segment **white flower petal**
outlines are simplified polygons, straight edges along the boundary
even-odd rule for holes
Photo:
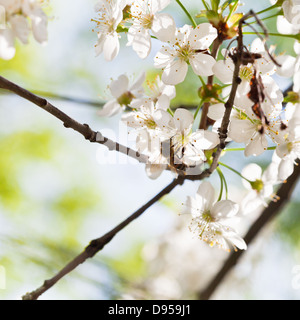
[[[244,153],[246,157],[253,155],[253,156],[257,156],[261,154],[266,150],[268,146],[268,142],[265,136],[259,133],[257,133],[252,139],[246,147]]]
[[[285,159],[287,160],[282,160],[279,165],[278,172],[278,177],[280,181],[284,181],[293,173],[294,169],[294,162],[289,159]]]
[[[253,181],[261,179],[262,175],[262,168],[258,165],[254,163],[252,163],[248,165],[242,170],[242,174],[243,176],[251,181]]]
[[[134,82],[130,88],[130,91],[141,90],[141,88],[145,80],[146,76],[145,72],[142,72],[137,78]]]
[[[100,111],[98,111],[98,115],[104,117],[110,117],[118,113],[122,110],[119,104],[116,100],[111,100],[106,103]]]
[[[277,157],[283,158],[287,156],[289,154],[288,143],[282,143],[276,147],[276,154],[279,156]]]
[[[202,76],[209,76],[213,75],[213,66],[214,66],[216,62],[214,58],[211,56],[207,54],[197,53],[199,54],[195,54],[192,59],[189,60],[195,74]]]
[[[149,2],[150,6],[150,9],[152,13],[155,13],[161,11],[169,5],[171,0],[153,0]]]
[[[170,15],[165,13],[160,13],[162,14],[156,14],[154,17],[151,29],[154,35],[155,36],[161,41],[165,42],[169,41],[171,42],[173,41],[175,37],[176,25],[174,20]]]
[[[141,59],[145,59],[149,54],[151,50],[151,37],[149,31],[150,30],[142,29],[138,29],[131,27],[130,29],[129,27],[128,35],[131,34],[132,36],[132,40],[131,44],[133,49]]]
[[[184,209],[182,213],[186,214],[188,213],[192,215],[192,218],[196,218],[200,216],[202,212],[201,203],[197,202],[197,201],[195,198],[188,196],[184,207],[183,209]]]
[[[230,218],[236,215],[239,209],[239,208],[238,204],[230,200],[221,200],[223,201],[218,201],[218,202],[214,204],[211,210],[211,213],[213,217],[219,219]]]
[[[189,41],[190,41],[192,47],[196,49],[203,50],[208,49],[214,40],[217,38],[218,34],[217,29],[213,27],[210,23],[203,23],[198,25],[195,29],[193,29],[189,37]]]
[[[287,19],[283,16],[278,16],[277,19],[277,29],[279,33],[284,34],[296,34],[297,32],[297,31],[293,26],[291,23],[289,23]]]
[[[158,99],[156,104],[156,108],[159,109],[167,110],[170,106],[170,98],[166,95],[161,95]]]
[[[11,30],[7,29],[5,30],[0,30],[0,58],[5,59],[3,60],[8,60],[12,59],[15,55],[16,50],[14,46],[14,36]]]
[[[245,143],[249,141],[255,133],[256,130],[256,126],[252,124],[249,120],[243,120],[232,118],[230,124],[228,135],[231,139],[238,143]]]
[[[184,133],[185,131],[189,131],[193,128],[192,127],[194,120],[193,114],[189,111],[185,109],[181,108],[177,108],[174,114],[174,119],[175,125],[178,131],[182,133]]]
[[[186,76],[188,69],[188,64],[184,61],[180,60],[176,60],[171,63],[165,67],[162,77],[162,80],[165,84],[170,85],[175,85],[180,83],[183,82]]]
[[[260,53],[265,51],[265,47],[263,42],[260,38],[256,38],[252,41],[251,46],[251,50],[250,50],[251,52]]]
[[[10,18],[10,22],[12,26],[12,28],[15,33],[15,34],[20,40],[23,44],[27,44],[28,42],[29,32],[30,34],[29,24],[27,19],[25,16],[18,14],[19,15],[15,15]]]
[[[203,211],[211,210],[213,203],[215,199],[215,191],[213,187],[210,182],[206,181],[205,181],[201,183],[197,191],[196,196],[197,203],[199,204],[202,209],[203,207]]]
[[[195,147],[200,150],[207,150],[211,149],[215,147],[220,143],[219,136],[216,132],[206,131],[208,130],[198,130],[192,134],[191,137],[192,142]]]
[[[276,71],[278,75],[285,77],[291,77],[294,75],[295,69],[296,58],[288,55],[278,55],[280,56],[276,57],[276,61],[281,65],[281,67],[277,67],[277,69]]]
[[[176,130],[173,117],[166,111],[162,110],[163,109],[158,109],[158,110],[154,112],[153,117],[155,121],[155,122],[161,131],[159,133],[160,140],[162,141],[171,139],[176,133]],[[171,155],[170,154],[170,145],[167,145],[165,149],[167,150],[168,154],[167,156]]]
[[[225,110],[225,107],[223,103],[218,103],[220,104],[215,104],[210,106],[209,109],[208,113],[208,117],[213,120],[218,120],[223,118]]]
[[[112,95],[113,97],[118,98],[128,90],[129,82],[129,80],[127,76],[123,74],[124,75],[120,75],[117,80],[112,81],[112,82],[109,87]]]
[[[222,82],[226,84],[232,83],[233,77],[234,65],[231,59],[229,58],[226,59],[217,61],[213,67],[213,71],[216,77]]]
[[[146,164],[145,169],[148,177],[153,180],[158,178],[166,168],[166,165],[156,164]]]
[[[231,245],[241,250],[247,250],[247,245],[243,238],[240,237],[233,229],[226,227],[225,226],[225,231],[223,231],[223,235],[226,240],[226,241],[230,242]]]
[[[173,63],[174,58],[175,54],[175,51],[168,47],[163,47],[156,55],[154,59],[154,67],[157,68],[164,68]]]
[[[112,34],[106,35],[106,38],[103,45],[103,51],[104,57],[106,61],[110,61],[112,60],[118,55],[120,46],[119,42],[119,38],[117,33]]]
[[[240,210],[243,215],[247,215],[255,211],[260,207],[264,204],[263,203],[260,197],[257,196],[257,192],[255,190],[251,189],[248,193],[243,199],[241,205],[241,210]]]
[[[48,33],[47,29],[48,25],[48,19],[46,15],[42,10],[41,8],[37,7],[31,16],[32,28],[32,30],[35,40],[42,44],[46,43],[48,39]]]

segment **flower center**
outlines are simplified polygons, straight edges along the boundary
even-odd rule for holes
[[[173,137],[174,141],[175,150],[176,150],[181,147],[185,147],[190,141],[190,137],[189,139],[190,134],[180,133],[178,134],[177,134]]]
[[[264,184],[262,180],[258,179],[256,180],[252,182],[251,181],[251,185],[252,189],[256,190],[258,193],[262,191],[264,186]]]
[[[144,121],[144,122],[148,129],[156,129],[157,125],[153,119],[149,118]]]
[[[202,214],[202,219],[207,223],[209,223],[213,221],[214,220],[210,212],[211,211],[207,211]]]
[[[188,63],[190,58],[195,52],[189,45],[181,46],[180,45],[177,41],[175,44],[178,48],[176,49],[178,58]]]
[[[129,91],[126,92],[117,99],[118,103],[122,106],[128,106],[131,102],[135,96]]]
[[[239,74],[239,76],[242,80],[246,80],[247,82],[251,82],[250,81],[253,75],[253,68],[251,67],[243,66],[245,67],[241,67]]]
[[[290,141],[287,145],[287,149],[289,153],[291,153],[294,147],[294,144],[291,142]]]
[[[154,15],[149,13],[144,15],[140,18],[140,22],[143,28],[147,29],[151,29],[152,27]]]
[[[145,126],[149,129],[151,129],[153,130],[157,128],[157,125],[155,121],[154,121],[152,116],[151,115],[143,114],[137,114],[137,116],[136,116],[139,120],[141,124]]]

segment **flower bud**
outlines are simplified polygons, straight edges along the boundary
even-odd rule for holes
[[[256,190],[258,193],[263,189],[264,185],[263,181],[259,179],[256,180],[250,183],[253,190]]]

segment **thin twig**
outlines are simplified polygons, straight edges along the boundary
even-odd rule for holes
[[[233,76],[231,91],[228,99],[225,105],[225,111],[220,128],[218,129],[220,141],[220,143],[217,148],[213,155],[213,159],[211,164],[209,168],[204,171],[199,175],[187,176],[186,179],[193,180],[201,180],[208,177],[216,170],[218,166],[218,162],[222,152],[226,145],[225,141],[226,142],[231,113],[233,108],[234,102],[238,87],[240,83],[239,78],[239,73],[242,62],[243,48],[244,50],[242,27],[244,19],[247,19],[251,12],[250,12],[241,19],[239,25],[239,34],[237,39],[238,43],[235,55],[235,66]]]
[[[268,207],[264,210],[258,219],[252,225],[244,238],[245,242],[249,246],[263,228],[273,219],[280,213],[285,204],[287,204],[291,197],[293,191],[300,176],[300,161],[298,161],[298,165],[296,166],[293,174],[289,178],[286,183],[282,184],[280,188],[277,193],[279,200],[276,202],[271,202]],[[205,289],[198,294],[198,298],[202,300],[208,300],[213,294],[216,290],[221,284],[224,279],[229,273],[237,263],[241,257],[245,252],[241,250],[231,254],[225,262],[220,270],[213,278],[210,282]]]
[[[177,186],[183,184],[184,180],[183,178],[176,179],[149,201],[139,209],[118,225],[110,231],[101,237],[90,242],[83,252],[76,257],[69,263],[60,271],[56,275],[50,279],[45,281],[42,286],[32,292],[28,293],[23,296],[23,300],[36,300],[44,293],[56,284],[60,280],[88,259],[93,257],[100,251],[122,230],[134,220],[141,216],[145,211],[164,196],[168,194]]]
[[[7,90],[14,93],[19,96],[31,102],[51,114],[58,119],[61,120],[66,128],[71,128],[84,136],[86,140],[88,140],[93,143],[98,143],[106,146],[109,150],[113,151],[117,151],[137,160],[139,162],[144,163],[148,163],[148,156],[142,154],[130,148],[120,144],[110,139],[105,137],[99,132],[94,131],[86,124],[82,124],[73,119],[59,109],[54,106],[49,102],[45,99],[38,96],[23,88],[8,80],[1,76],[0,77],[0,88]]]
[[[210,103],[209,102],[205,102],[202,109],[201,117],[199,127],[199,129],[207,129],[210,123],[209,118],[207,117],[210,105]],[[216,58],[218,54],[218,51],[223,41],[221,39],[217,38],[214,41],[211,54],[213,58]],[[213,84],[214,75],[210,76],[209,76],[207,80],[207,89],[211,88]]]

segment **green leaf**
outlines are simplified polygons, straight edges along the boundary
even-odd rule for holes
[[[219,7],[220,1],[221,0],[211,0],[211,6],[213,11],[217,12]]]
[[[214,25],[218,25],[219,21],[220,21],[220,17],[218,13],[217,12],[212,10],[208,10],[207,12],[206,10],[206,15],[208,20]]]
[[[224,2],[221,8],[221,10],[222,12],[226,10],[228,6],[232,4],[236,4],[238,1],[239,0],[228,0]]]

